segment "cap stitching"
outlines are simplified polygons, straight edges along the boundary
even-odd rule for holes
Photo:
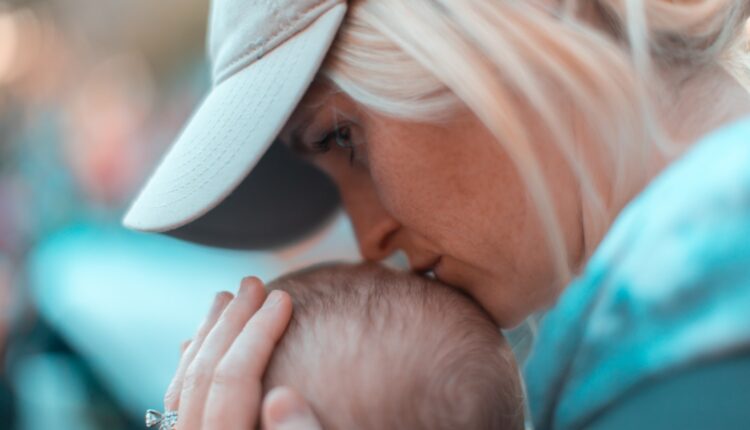
[[[325,8],[330,9],[342,0],[328,0],[314,5],[298,12],[283,25],[277,29],[268,36],[268,41],[264,44],[249,45],[250,51],[243,54],[231,61],[223,67],[221,71],[217,71],[214,81],[214,87],[225,80],[239,69],[250,65],[248,64],[239,64],[247,60],[256,61],[261,58],[268,52],[276,48],[285,40],[291,37],[304,27],[296,28],[299,23],[308,24],[315,20],[313,19],[305,23],[306,18],[310,18],[316,10]],[[281,34],[291,29],[295,31],[289,34]],[[325,12],[321,12],[313,18],[316,18]],[[276,37],[278,36],[287,36],[285,37]]]
[[[237,146],[237,139],[228,140],[227,136],[234,127],[231,126],[238,123],[240,115],[247,113],[240,109],[231,109],[231,114],[227,116],[222,116],[210,125],[201,129],[208,131],[210,135],[203,133],[189,140],[194,143],[203,139],[207,141],[230,142],[232,143],[219,148],[207,145],[201,145],[201,150],[191,155],[189,163],[180,164],[181,167],[190,164],[190,168],[185,170],[178,176],[172,178],[169,184],[170,188],[154,194],[154,197],[164,197],[184,189],[201,179],[201,174],[196,174],[195,171],[203,167],[203,162],[193,162],[206,152],[213,152],[214,156],[211,160],[210,165],[215,164],[217,160],[222,158],[229,149]],[[258,103],[252,105],[251,114],[255,114],[270,90],[270,86],[266,84],[269,74],[262,80],[256,83],[266,91],[259,95]],[[228,104],[235,105],[234,100],[239,99],[239,95],[243,93],[247,83],[243,83],[240,87],[235,89]],[[216,134],[220,130],[224,133],[217,139]],[[191,148],[198,145],[190,145]],[[201,170],[205,172],[207,168]]]
[[[186,166],[191,165],[195,165],[195,160],[199,158],[211,148],[207,145],[190,145],[187,149],[173,155],[178,155],[172,158],[181,172],[185,172],[174,180],[177,181],[189,176],[194,170],[186,170]],[[296,17],[310,12],[317,7],[325,6],[326,3],[319,3],[297,14]],[[238,98],[239,92],[235,91],[232,97],[228,102],[230,104],[234,104],[235,100]],[[222,124],[232,126],[232,122],[228,123],[225,119]],[[226,135],[230,130],[224,129]],[[273,34],[276,34],[282,30],[278,30]],[[232,76],[228,76],[227,79]],[[339,0],[334,0],[335,2]]]
[[[202,178],[206,171],[217,163],[231,148],[235,149],[232,155],[236,154],[241,145],[239,145],[239,139],[233,139],[231,145],[224,146],[220,152],[216,153],[209,163],[205,164],[199,163],[192,163],[192,168],[172,180],[172,188],[159,193],[160,196],[166,196],[187,188]],[[232,109],[231,120],[226,117],[222,117],[222,123],[227,127],[221,127],[223,134],[220,138],[206,138],[212,141],[228,141],[227,137],[233,130],[241,116],[247,116],[248,112],[254,117],[257,112],[258,108],[267,97],[270,90],[270,85],[265,85],[268,79],[266,78],[260,83],[265,90],[260,96],[259,103],[255,103],[249,112],[239,109]],[[246,84],[241,85],[243,86],[234,91],[236,99],[236,94],[242,93]],[[201,150],[197,155],[200,155],[208,149],[209,145],[204,145]],[[254,131],[258,124],[256,123],[248,133],[250,133]],[[211,127],[213,135],[218,127]],[[202,167],[201,172],[196,175],[195,171]],[[190,160],[195,160],[198,156],[193,156]],[[231,158],[226,160],[225,164],[231,160]],[[216,149],[214,146],[210,149]]]
[[[190,145],[187,149],[175,154],[174,160],[177,164],[177,167],[182,171],[184,170],[185,166],[194,164],[195,159],[203,155],[210,147],[207,145]],[[240,96],[240,91],[235,91],[227,102],[230,105],[235,105],[237,100]],[[175,179],[180,179],[187,175],[183,175]],[[225,120],[223,124],[227,124]],[[197,152],[196,149],[200,149]]]
[[[209,163],[205,164],[199,173],[195,175],[188,181],[182,183],[177,187],[162,195],[162,196],[172,195],[181,190],[183,190],[195,182],[201,181],[196,187],[190,187],[193,191],[198,190],[203,188],[217,176],[221,172],[225,166],[231,162],[242,147],[239,143],[239,139],[235,139],[232,146],[225,147],[223,151]],[[173,205],[183,201],[193,196],[195,192],[184,194],[174,199],[172,199],[150,207],[154,208],[163,208],[173,213],[177,210]],[[242,116],[251,116],[256,113],[258,104],[252,112],[248,111]],[[247,133],[253,133],[259,124],[257,121]],[[264,100],[268,97],[270,91],[266,91],[260,98]],[[205,177],[205,173],[211,171],[214,173]],[[223,159],[223,163],[218,160]],[[277,91],[281,90],[280,86]]]
[[[186,188],[198,180],[201,176],[196,176],[192,173],[201,165],[193,162],[209,150],[215,148],[204,145],[191,145],[189,151],[187,151],[178,158],[178,163],[183,174],[174,179],[171,183],[180,183],[180,185],[168,191],[163,191],[158,195],[162,196],[167,195]],[[222,123],[228,125],[228,127],[220,127],[223,129],[224,133],[221,140],[225,139],[237,122],[236,118],[228,121],[225,117]],[[229,148],[230,147],[224,147],[219,157],[213,157],[213,160],[220,159]],[[235,90],[234,92],[232,102],[242,92]],[[237,117],[241,111],[240,109],[233,109],[234,113],[234,117]],[[183,167],[189,164],[194,166],[188,172]],[[197,152],[194,151],[195,146],[201,146],[201,149]],[[256,111],[259,105],[255,104],[253,107],[253,113]],[[266,74],[265,79],[267,80],[271,78],[271,74]],[[304,44],[309,42],[306,38],[303,42]],[[262,95],[262,97],[267,97],[267,92]],[[267,85],[262,85],[264,88],[269,89]],[[182,180],[190,175],[190,179]],[[294,49],[299,49],[299,45]],[[283,41],[287,42],[288,40]]]
[[[220,168],[212,169],[224,155],[230,151],[230,147],[225,147],[223,151],[202,169],[201,173],[192,177],[192,179],[169,191],[164,193],[159,193],[159,196],[164,197],[172,194],[187,187],[189,182],[191,184],[201,178],[206,171],[213,170],[213,174],[207,177],[204,177],[202,182],[195,188],[190,187],[194,190],[203,188],[221,172],[223,167],[229,164],[242,146],[237,144],[239,140],[235,139],[233,147],[230,156],[226,157]],[[165,208],[170,212],[174,213],[177,208],[172,207],[166,208],[180,202],[194,195],[194,193],[187,193],[175,199],[170,200],[157,205],[149,205],[148,208]],[[265,100],[270,92],[270,86],[266,86],[266,91],[260,99]],[[252,133],[259,125],[257,121],[247,133]],[[301,49],[307,45],[307,39],[304,43],[300,44],[297,49]],[[254,105],[253,114],[260,103]],[[277,87],[277,93],[283,87]],[[294,56],[295,60],[299,59],[299,56]],[[293,69],[293,66],[286,69],[289,70]],[[296,61],[292,65],[296,65]]]
[[[214,147],[207,145],[197,145],[193,144],[184,149],[179,152],[173,152],[176,146],[167,153],[167,157],[170,158],[170,162],[175,163],[177,168],[184,173],[174,178],[172,182],[176,182],[187,176],[191,175],[195,168],[195,160]],[[226,117],[221,117],[221,124],[213,124],[216,128],[211,129],[212,134],[215,134],[215,130],[222,129],[227,132],[225,127],[228,123]],[[240,96],[240,91],[235,91],[225,103],[232,106],[235,105]],[[200,139],[200,137],[194,137],[189,141],[194,142]],[[237,109],[233,109],[233,115],[237,116]],[[189,164],[192,168],[188,171],[185,169]],[[195,127],[191,120],[187,123]],[[178,138],[177,142],[181,142],[181,138]],[[183,143],[181,147],[186,146]],[[163,192],[158,195],[163,195]],[[203,136],[205,133],[201,133]]]

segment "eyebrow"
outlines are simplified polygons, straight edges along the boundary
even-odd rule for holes
[[[289,141],[283,141],[286,145],[294,154],[302,156],[306,156],[311,154],[311,149],[307,146],[299,139],[294,135]]]
[[[305,144],[300,137],[302,131],[308,128],[320,112],[320,108],[325,105],[329,99],[340,92],[338,90],[327,95],[321,100],[316,103],[311,103],[305,106],[308,111],[303,114],[299,122],[290,133],[290,141],[286,142],[288,146],[294,153],[305,156],[313,154],[314,152],[310,146]]]
[[[301,155],[309,155],[314,153],[310,145],[306,144],[301,137],[304,130],[308,129],[320,113],[320,110],[317,110],[312,107],[309,112],[302,116],[298,124],[293,129],[290,134],[290,140],[288,144],[292,151]],[[322,107],[323,103],[320,104]]]
[[[311,111],[306,115],[302,116],[302,118],[290,133],[288,140],[278,138],[281,142],[287,146],[295,153],[301,155],[306,155],[310,153],[310,149],[304,143],[300,137],[301,132],[308,127],[314,118],[315,112]]]

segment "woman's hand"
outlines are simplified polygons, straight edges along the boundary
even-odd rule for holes
[[[165,396],[165,410],[178,412],[177,430],[242,429],[256,428],[262,407],[263,428],[271,430],[311,430],[321,428],[311,410],[300,396],[290,389],[282,387],[275,389],[262,399],[262,378],[276,343],[281,337],[291,317],[292,305],[287,292],[273,291],[267,297],[262,282],[255,277],[244,278],[237,296],[224,292],[217,294],[208,316],[193,339],[184,349],[178,368]]]

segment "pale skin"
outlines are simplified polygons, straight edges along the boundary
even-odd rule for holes
[[[325,83],[314,83],[279,137],[289,145],[303,148],[312,162],[332,177],[339,187],[344,205],[352,221],[364,259],[379,261],[397,250],[405,251],[414,271],[433,270],[439,279],[468,293],[484,307],[501,327],[511,327],[533,312],[553,304],[560,293],[540,225],[511,162],[478,120],[468,112],[443,125],[406,122],[367,111]],[[304,399],[288,388],[276,388],[262,400],[261,379],[268,361],[292,314],[289,295],[276,290],[268,296],[258,278],[245,278],[236,298],[227,292],[219,294],[203,326],[184,351],[176,374],[164,400],[166,410],[179,410],[178,430],[251,428],[260,419],[264,429],[321,429]],[[750,99],[738,84],[719,71],[709,79],[696,79],[673,94],[663,116],[665,127],[673,132],[677,140],[691,142],[724,123],[750,113]],[[572,176],[552,150],[542,157],[546,178],[556,191],[555,200],[571,256],[582,256],[587,227],[581,217],[581,202]],[[696,116],[689,130],[681,126],[676,110]],[[724,102],[721,110],[705,103],[706,93]],[[317,144],[327,135],[330,151]]]
[[[216,429],[250,429],[261,419],[265,429],[321,429],[311,411],[296,393],[282,387],[275,389],[262,399],[261,379],[275,344],[283,333],[291,316],[292,306],[289,294],[277,290],[267,295],[262,283],[257,277],[244,278],[236,297],[226,291],[217,295],[206,318],[192,341],[185,345],[178,368],[165,396],[165,410],[177,410],[179,415],[178,430]]]

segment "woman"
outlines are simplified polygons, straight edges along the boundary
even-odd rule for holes
[[[746,0],[669,1],[665,0],[507,1],[289,0],[285,2],[218,0],[213,5],[209,40],[215,86],[129,211],[124,224],[136,229],[167,232],[211,218],[211,211],[243,181],[276,137],[334,180],[354,227],[363,257],[379,261],[398,249],[406,252],[414,272],[427,273],[472,295],[504,329],[514,327],[531,315],[545,312],[535,348],[525,370],[531,412],[537,428],[649,428],[662,423],[651,399],[678,401],[680,392],[690,399],[701,393],[726,393],[730,386],[683,382],[682,378],[717,366],[747,372],[749,313],[741,311],[750,303],[749,196],[750,138],[748,81],[747,22],[750,6]],[[289,298],[280,293],[266,298],[258,280],[248,277],[236,298],[220,294],[207,320],[185,352],[164,406],[179,413],[179,429],[246,428],[262,414],[267,428],[318,428],[304,400],[284,389],[260,398],[260,381],[266,363],[292,312]],[[690,406],[660,417],[700,426],[700,416],[710,416],[713,428],[731,428],[742,409],[721,401],[709,412]],[[287,207],[258,229],[289,226],[306,211]],[[209,231],[198,227],[189,233],[206,242]],[[316,194],[292,187],[301,202]],[[264,201],[250,202],[256,212],[269,209]]]

